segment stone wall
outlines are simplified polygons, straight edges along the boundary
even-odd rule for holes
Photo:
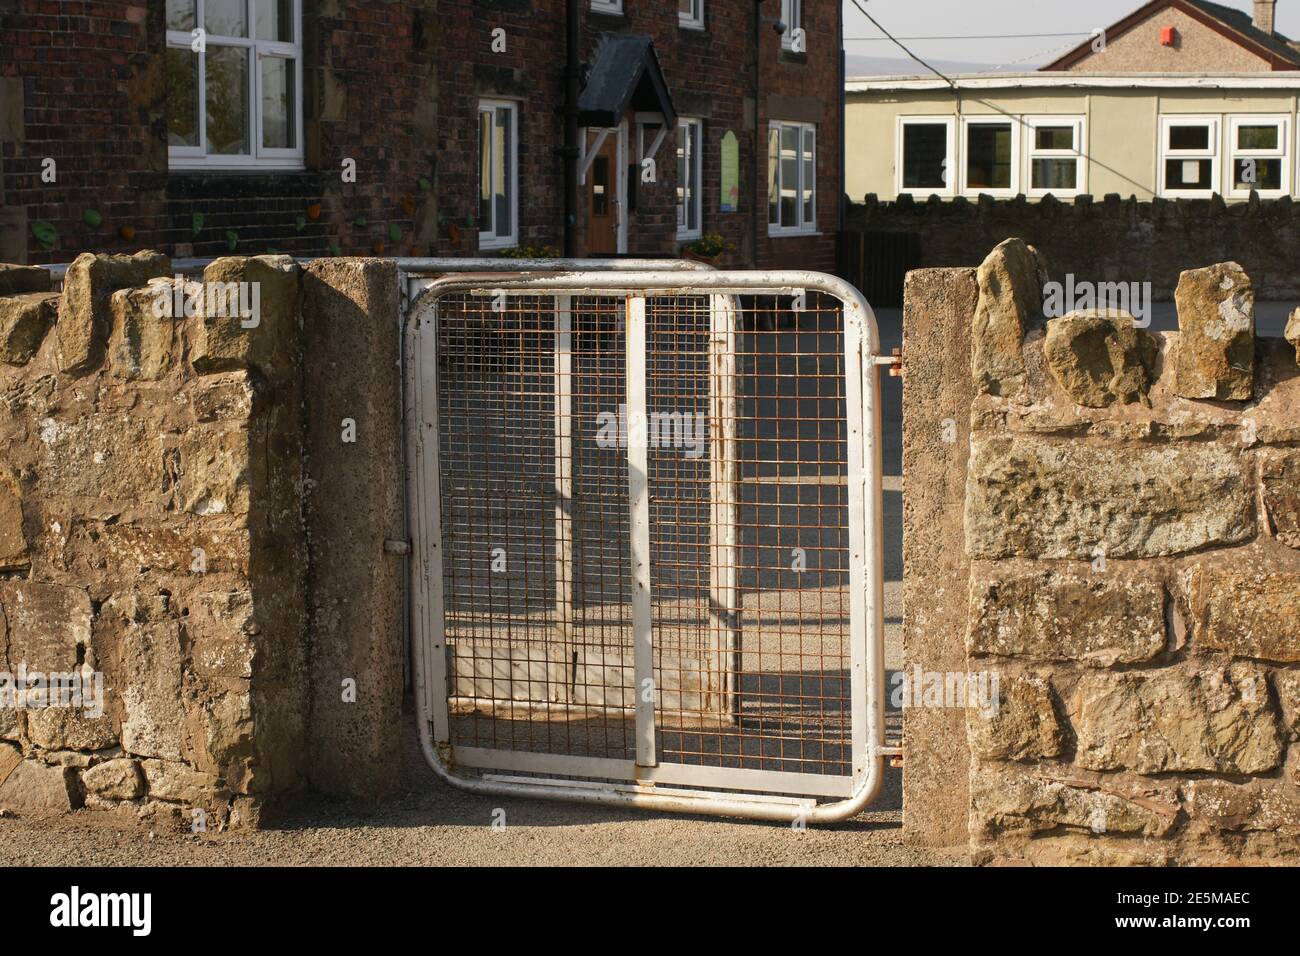
[[[1008,236],[1017,236],[1041,250],[1052,265],[1055,278],[1063,281],[1066,273],[1088,282],[1150,282],[1156,300],[1171,301],[1181,273],[1189,262],[1238,261],[1250,275],[1260,300],[1300,300],[1300,278],[1293,265],[1300,256],[1300,205],[1288,198],[1227,204],[1220,199],[1139,201],[1111,195],[1095,201],[1089,195],[1067,203],[1050,197],[1035,202],[989,198],[916,201],[906,195],[893,202],[880,202],[872,195],[850,205],[845,228],[853,232],[912,234],[919,237],[919,255],[911,268],[976,267],[981,254]]]
[[[979,298],[969,315],[969,366],[920,349],[905,350],[905,389],[938,394],[928,427],[915,404],[911,428],[939,430],[943,416],[969,422],[970,434],[947,444],[907,436],[904,495],[936,496],[933,473],[965,459],[964,517],[933,508],[918,516],[910,506],[905,531],[909,596],[964,584],[961,623],[936,633],[916,629],[930,603],[906,608],[907,669],[947,671],[939,656],[965,656],[966,688],[985,677],[997,693],[965,701],[967,749],[955,759],[908,733],[906,773],[929,779],[928,790],[906,790],[904,812],[923,821],[919,838],[934,837],[951,788],[968,789],[968,841],[977,862],[1136,863],[1294,862],[1300,855],[1300,342],[1254,338],[1252,279],[1235,263],[1185,271],[1177,286],[1180,332],[1158,335],[1135,328],[1130,316],[1076,313],[1042,323],[1038,318],[1045,267],[1041,256],[1018,240],[1007,240],[973,273],[915,273],[910,278],[904,342],[936,326],[937,306],[920,291],[974,280]],[[937,517],[964,547],[969,579],[958,583],[962,564],[921,562],[939,531],[918,518]],[[922,712],[954,703],[939,696],[913,701]],[[951,384],[936,393],[930,382],[937,369]],[[1288,336],[1300,340],[1300,320],[1294,320]]]
[[[304,331],[323,323],[339,348],[358,342],[328,316],[350,313],[334,304],[360,290],[382,288],[393,308],[367,311],[373,335],[397,342],[396,277],[390,263],[345,259],[304,272],[286,256],[217,259],[206,268],[202,282],[176,283],[167,257],[143,252],[133,256],[81,255],[69,269],[60,296],[42,268],[0,266],[0,647],[6,673],[102,674],[102,714],[93,707],[0,706],[0,809],[31,812],[94,808],[194,825],[196,809],[206,827],[256,825],[273,799],[308,786],[354,796],[381,796],[394,786],[401,674],[398,571],[389,567],[351,590],[312,571],[312,556],[335,560],[346,547],[372,565],[382,561],[383,539],[400,531],[391,512],[365,508],[351,490],[307,469],[341,441],[337,423],[318,433],[307,428],[307,410],[338,405],[336,376],[304,374]],[[373,474],[375,495],[393,497],[401,470],[394,423],[373,422],[379,451],[336,466]],[[389,748],[367,754],[347,748],[350,725],[319,702],[353,705],[352,719],[392,736]],[[314,757],[338,750],[356,779],[339,783],[340,772],[318,773]],[[397,377],[394,354],[358,353],[352,363]],[[217,289],[248,291],[245,311],[212,296]],[[348,676],[360,691],[349,703],[339,689]],[[356,519],[329,523],[318,516],[333,511]],[[186,314],[184,295],[207,292]],[[358,647],[383,662],[378,674]],[[304,505],[314,486],[315,511]],[[328,692],[313,693],[313,676]]]

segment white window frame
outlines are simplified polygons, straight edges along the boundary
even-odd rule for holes
[[[817,133],[815,124],[802,122],[773,120],[769,124],[769,163],[771,162],[770,147],[771,131],[777,131],[778,151],[780,147],[780,131],[784,128],[795,128],[799,130],[799,161],[797,165],[800,180],[796,187],[796,194],[799,200],[795,203],[797,223],[791,227],[772,222],[770,218],[771,195],[768,196],[769,217],[768,222],[768,236],[817,235]],[[811,221],[804,219],[803,202],[804,136],[812,135],[813,154],[812,213]],[[778,183],[776,187],[779,195],[782,185],[780,179],[782,164],[778,155],[777,164]]]
[[[693,188],[691,193],[690,202],[695,211],[696,227],[692,229],[685,226],[684,203],[676,203],[678,215],[676,238],[680,241],[697,239],[703,235],[703,176],[704,124],[702,119],[691,117],[678,117],[678,131],[679,137],[683,126],[696,129],[695,140],[697,147],[693,154],[688,154],[688,167],[691,171]],[[683,148],[679,138],[676,149]],[[688,135],[687,144],[691,143]]]
[[[1163,198],[1210,198],[1222,188],[1222,123],[1220,115],[1190,114],[1161,114],[1159,118],[1158,169],[1158,195]],[[1211,159],[1210,188],[1205,190],[1193,189],[1174,189],[1166,186],[1167,161],[1172,159]],[[1168,147],[1170,128],[1184,125],[1204,125],[1209,127],[1209,148],[1204,150],[1175,150]]]
[[[678,10],[678,18],[679,26],[685,29],[705,30],[704,17],[704,0],[689,0],[692,10],[688,13]]]
[[[512,248],[518,245],[519,238],[519,134],[519,103],[513,100],[484,98],[479,100],[475,120],[476,129],[481,129],[480,114],[487,112],[492,114],[494,124],[496,111],[500,109],[508,110],[510,118],[510,155],[506,158],[509,165],[506,178],[510,191],[509,201],[511,218],[511,231],[504,235],[484,229],[482,221],[478,222],[479,249],[484,250]],[[482,145],[480,141],[475,155],[476,165],[481,172],[481,155]],[[482,182],[477,182],[476,196],[481,196]],[[500,159],[494,156],[494,163]]]
[[[621,16],[623,13],[623,0],[591,0],[590,8],[594,12]]]
[[[956,145],[956,118],[951,115],[936,114],[928,116],[920,115],[900,116],[897,124],[895,165],[896,193],[926,198],[932,194],[950,198],[956,195],[957,166]],[[905,187],[904,182],[904,162],[905,128],[911,125],[942,125],[946,127],[947,184],[943,188],[925,187]]]
[[[1076,114],[1040,115],[1025,117],[1023,121],[1025,132],[1024,182],[1026,195],[1030,197],[1041,198],[1049,194],[1059,198],[1070,198],[1087,194],[1087,165],[1086,118]],[[1073,158],[1076,162],[1076,187],[1072,189],[1050,188],[1035,188],[1033,184],[1034,159],[1064,159]],[[1039,127],[1056,127],[1071,126],[1074,130],[1074,148],[1069,150],[1053,149],[1039,149],[1036,144],[1036,132]]]
[[[1294,160],[1288,153],[1291,141],[1291,116],[1284,114],[1233,114],[1227,117],[1228,138],[1227,143],[1228,162],[1225,167],[1225,195],[1234,199],[1249,199],[1252,189],[1238,189],[1235,182],[1235,167],[1237,159],[1254,158],[1280,158],[1282,180],[1280,189],[1256,189],[1261,199],[1280,198],[1291,194],[1291,179]],[[1278,147],[1271,150],[1239,149],[1237,145],[1237,134],[1240,126],[1275,125],[1278,129]]]
[[[781,0],[780,18],[787,28],[781,35],[781,44],[783,49],[787,51],[793,49],[793,39],[795,30],[802,27],[802,0]],[[805,53],[806,51],[806,33],[805,35]]]
[[[1014,198],[1021,193],[1021,129],[1022,121],[1020,117],[1000,114],[983,114],[962,117],[959,150],[960,155],[959,190],[962,195],[972,198],[982,194],[997,198]],[[1005,188],[973,187],[968,183],[970,149],[969,144],[970,129],[974,126],[1009,125],[1011,137],[1009,186]]]
[[[251,169],[304,169],[303,88],[303,33],[302,0],[293,0],[292,10],[293,42],[256,40],[255,0],[246,0],[249,37],[228,37],[205,33],[205,52],[198,55],[198,122],[199,142],[196,147],[168,146],[169,169],[238,170]],[[248,103],[250,150],[249,155],[207,154],[206,101],[206,56],[213,47],[236,47],[248,51],[249,61]],[[292,149],[263,147],[263,118],[261,104],[261,60],[272,58],[292,59],[294,63],[294,125],[296,146]],[[193,32],[167,30],[167,48],[191,51],[195,36]],[[196,28],[203,28],[205,0],[195,0]]]

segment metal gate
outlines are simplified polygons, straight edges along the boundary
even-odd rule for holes
[[[412,646],[421,739],[434,770],[458,786],[489,792],[811,822],[843,819],[863,809],[880,787],[884,758],[881,456],[877,335],[873,313],[853,287],[828,275],[806,273],[653,271],[458,276],[435,279],[409,310],[405,335]]]

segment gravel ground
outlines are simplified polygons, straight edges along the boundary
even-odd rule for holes
[[[882,795],[871,809],[846,824],[795,831],[787,825],[656,814],[561,803],[493,798],[466,793],[441,782],[426,765],[419,750],[411,715],[404,720],[403,791],[370,813],[326,798],[308,798],[271,828],[256,832],[183,835],[151,830],[134,819],[86,811],[54,820],[0,818],[0,865],[27,866],[489,865],[877,865],[962,865],[966,860],[960,849],[935,850],[906,846],[901,841],[901,770],[889,769]],[[887,546],[886,577],[887,667],[901,664],[901,492],[900,467],[901,387],[896,379],[885,378],[886,473]],[[886,350],[899,344],[900,311],[880,310],[878,317]],[[490,826],[497,808],[505,810],[505,830]],[[897,714],[890,721],[891,737],[898,731]]]

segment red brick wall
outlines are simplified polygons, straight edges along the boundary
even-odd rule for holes
[[[303,255],[379,252],[388,255],[477,255],[477,99],[485,95],[520,101],[520,243],[562,247],[564,0],[339,0],[331,4],[304,4],[305,171],[289,173],[167,172],[163,3],[8,0],[0,8],[1,80],[22,83],[21,133],[1,143],[0,218],[0,259],[24,245],[27,261],[67,261],[85,249],[125,251],[148,246],[182,256],[225,255],[232,232],[238,253],[285,252]],[[680,29],[674,0],[625,0],[625,17],[584,12],[582,60],[589,62],[602,30],[650,34],[679,113],[704,117],[704,232],[723,234],[731,247],[724,262],[748,265],[751,255],[751,176],[759,177],[759,264],[831,270],[838,210],[838,0],[804,0],[809,56],[781,54],[779,36],[765,23],[760,31],[762,72],[757,156],[752,116],[753,0],[706,0],[706,32]],[[766,126],[769,118],[801,119],[818,109],[818,236],[768,239],[766,222]],[[657,156],[658,183],[639,185],[628,245],[631,254],[675,254],[676,166],[671,135]],[[740,212],[719,212],[719,142],[730,129],[742,147]],[[45,250],[29,231],[36,220],[51,222],[58,234],[55,247]],[[49,155],[58,162],[58,183],[40,183],[40,161]],[[357,183],[342,183],[339,164],[349,156],[357,161]],[[491,51],[491,30],[507,30],[507,52]],[[778,16],[778,0],[763,0],[764,17]],[[83,222],[87,208],[103,217],[97,229]],[[319,203],[319,219],[306,216]]]

